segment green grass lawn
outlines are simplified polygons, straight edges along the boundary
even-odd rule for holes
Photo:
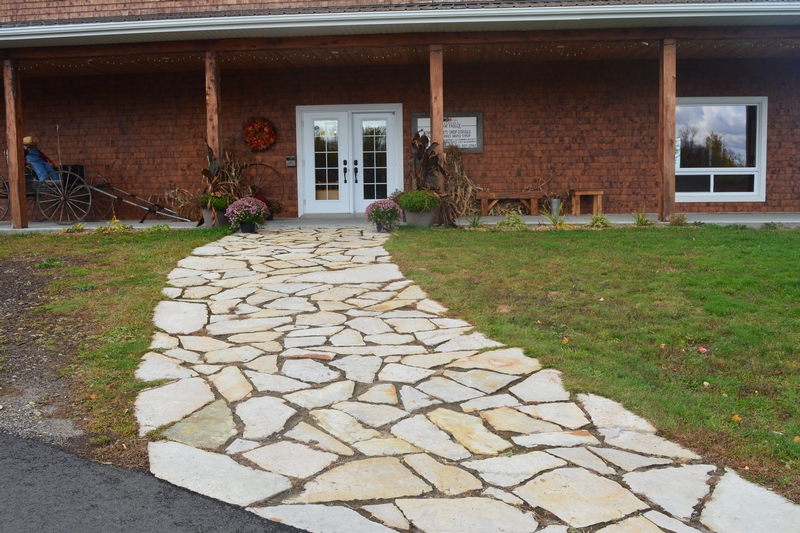
[[[95,443],[116,445],[117,450],[143,447],[136,437],[136,423],[132,410],[136,392],[145,386],[134,378],[134,373],[153,333],[152,314],[167,280],[167,274],[196,247],[218,239],[230,232],[227,228],[213,230],[127,231],[109,233],[89,232],[70,234],[25,234],[0,237],[0,260],[20,261],[31,266],[26,275],[45,276],[50,280],[46,298],[36,310],[33,326],[52,333],[51,350],[60,352],[67,346],[72,348],[68,365],[60,371],[70,382],[79,411],[72,415],[82,418]],[[105,456],[118,464],[130,465],[131,461]]]
[[[800,250],[800,230],[771,231],[714,227],[682,228],[617,228],[601,230],[498,232],[408,228],[394,233],[387,246],[405,273],[432,296],[495,340],[520,348],[546,365],[561,370],[570,391],[597,393],[613,399],[653,422],[664,436],[684,444],[708,458],[736,468],[751,479],[771,486],[800,503]]]

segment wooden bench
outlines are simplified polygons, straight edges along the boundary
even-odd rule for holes
[[[592,197],[592,214],[597,215],[602,213],[602,202],[603,190],[597,189],[570,189],[568,192],[571,198],[573,216],[579,216],[581,209],[581,196],[588,196]]]
[[[495,192],[481,191],[476,194],[476,198],[481,201],[481,216],[488,216],[489,211],[500,200],[519,200],[529,211],[530,215],[534,216],[539,214],[538,202],[542,195],[540,192]]]

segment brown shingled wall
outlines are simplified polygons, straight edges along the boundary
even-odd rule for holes
[[[445,65],[445,110],[484,112],[484,154],[464,154],[463,167],[477,184],[496,190],[521,190],[551,179],[545,188],[558,192],[574,187],[604,188],[604,209],[610,213],[629,213],[643,206],[652,212],[656,209],[657,68],[653,62],[528,63],[492,65]],[[40,135],[42,149],[55,159],[57,155],[55,128],[59,125],[63,161],[80,163],[109,177],[115,185],[148,198],[177,186],[196,190],[204,184],[199,172],[205,163],[203,143],[205,132],[203,72],[23,80],[24,131]],[[352,104],[403,102],[405,136],[410,138],[411,114],[428,112],[428,82],[426,66],[386,67],[338,69],[222,71],[222,134],[238,152],[246,150],[240,134],[243,122],[253,116],[264,116],[275,123],[279,139],[269,151],[255,155],[255,160],[275,166],[284,178],[284,216],[296,216],[297,186],[295,169],[285,167],[285,156],[295,154],[295,105]],[[759,203],[677,204],[682,211],[800,211],[800,186],[798,182],[800,143],[799,61],[793,60],[742,61],[680,63],[678,74],[678,96],[769,96],[769,110],[767,202]],[[118,214],[131,217],[140,212],[128,210]],[[5,162],[0,157],[0,173],[6,174]]]

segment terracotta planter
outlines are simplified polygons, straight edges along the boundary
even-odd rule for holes
[[[435,211],[409,212],[405,212],[406,218],[406,222],[410,225],[422,227],[428,227],[432,226],[435,219]]]

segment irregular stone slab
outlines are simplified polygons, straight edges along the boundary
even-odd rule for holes
[[[539,420],[534,419],[510,407],[501,407],[496,409],[480,412],[480,416],[486,420],[496,431],[507,431],[526,434],[535,433],[556,432],[561,430],[560,426]]]
[[[547,369],[538,372],[532,375],[522,382],[510,388],[510,392],[525,402],[547,402],[564,401],[569,400],[569,394],[563,387],[560,371],[552,369]]]
[[[398,355],[410,355],[425,352],[425,347],[414,345],[401,345],[399,346],[355,346],[347,347],[325,346],[325,349],[334,353],[346,355],[373,355],[383,357]]]
[[[409,443],[399,438],[376,438],[368,440],[353,443],[353,447],[365,455],[370,456],[384,456],[403,455],[411,453],[417,453],[422,451]]]
[[[233,366],[230,366],[225,368],[217,374],[212,375],[209,379],[223,396],[230,402],[236,402],[242,399],[252,392],[253,387],[238,368]]]
[[[356,249],[349,250],[345,252],[345,255],[354,256],[364,256],[362,255],[377,256],[388,255],[388,253],[381,245],[376,247],[368,247]]]
[[[246,452],[244,456],[266,470],[291,477],[303,479],[312,476],[338,459],[338,455],[326,452],[315,450],[301,444],[283,441]]]
[[[283,342],[284,347],[289,348],[299,348],[315,346],[319,346],[323,344],[327,341],[327,337],[321,336],[316,336],[314,337],[309,337],[285,338]]]
[[[426,533],[533,533],[539,526],[532,513],[524,513],[512,506],[498,500],[475,497],[451,499],[400,499],[395,502],[409,520],[417,527]]]
[[[186,350],[181,348],[172,348],[164,352],[164,356],[165,355],[174,359],[178,359],[185,362],[192,364],[199,364],[203,362],[203,360],[200,355],[195,352]]]
[[[236,432],[232,413],[223,400],[217,400],[209,405],[166,430],[163,434],[169,439],[198,448],[209,448],[214,449],[225,444]]]
[[[489,348],[501,347],[503,344],[487,338],[482,333],[474,333],[470,335],[464,335],[456,337],[446,343],[439,345],[436,349],[437,352],[443,352],[469,350],[479,350]]]
[[[320,502],[366,500],[394,498],[406,496],[416,496],[432,491],[431,487],[413,474],[394,457],[382,457],[350,462],[327,471],[305,485],[303,491],[300,495],[287,499],[286,503],[316,503]]]
[[[517,407],[518,410],[531,416],[552,422],[571,429],[577,429],[590,423],[582,411],[576,404],[569,402],[554,402],[534,405],[530,405]]]
[[[691,460],[700,459],[699,456],[667,440],[652,434],[645,434],[633,431],[623,430],[618,430],[614,428],[599,430],[604,437],[605,443],[612,446],[651,455],[657,455]]]
[[[385,321],[392,326],[398,333],[414,333],[438,329],[429,319],[412,319],[389,319]]]
[[[295,440],[309,444],[326,451],[332,452],[339,455],[351,456],[355,453],[348,447],[333,437],[322,431],[304,422],[300,422],[291,430],[285,433],[286,436]]]
[[[452,496],[483,488],[482,483],[472,475],[461,469],[453,466],[443,465],[427,454],[422,453],[404,456],[404,462],[444,494]]]
[[[191,368],[201,374],[206,375],[210,375],[215,373],[219,371],[225,367],[218,365],[208,365],[202,364],[204,365],[195,365]]]
[[[578,447],[574,448],[550,448],[545,451],[551,454],[603,475],[612,475],[616,473],[614,469],[609,467],[597,456],[593,454],[583,447]]]
[[[253,508],[248,508],[248,510],[266,519],[285,524],[313,533],[394,533],[394,531],[380,524],[373,522],[351,509],[340,506],[310,505],[282,505],[273,507]]]
[[[196,276],[194,277],[189,277],[169,280],[169,284],[179,288],[186,287],[196,286],[201,285],[205,285],[209,281],[203,277]],[[164,295],[170,297],[169,293]],[[171,295],[175,292],[170,291]],[[163,295],[163,289],[162,292]]]
[[[410,335],[399,334],[395,333],[383,333],[385,334],[367,335],[364,340],[367,342],[383,345],[397,345],[408,344],[414,342],[414,337]]]
[[[307,312],[314,312],[318,309],[305,298],[299,297],[287,297],[285,298],[280,298],[272,301],[265,304],[265,308],[296,311]]]
[[[418,311],[405,310],[401,311],[391,311],[380,314],[380,318],[384,319],[407,318],[437,318],[436,315],[431,314]]]
[[[672,533],[699,533],[699,530],[690,527],[675,519],[656,511],[649,511],[643,515],[643,516],[653,523],[657,525],[663,529]]]
[[[566,447],[588,445],[598,445],[599,442],[592,434],[585,430],[575,430],[573,431],[542,433],[511,437],[515,443],[529,448],[539,446],[561,446]]]
[[[332,405],[333,408],[347,413],[363,423],[373,427],[379,427],[408,416],[406,411],[387,405],[380,405],[356,402],[342,402]]]
[[[451,352],[424,354],[407,356],[403,358],[402,363],[408,365],[423,368],[432,368],[441,366],[464,357],[468,357],[475,354],[475,351],[465,351],[461,352]]]
[[[298,411],[284,404],[284,400],[267,396],[263,397],[252,398],[239,404],[236,408],[236,413],[246,426],[243,435],[245,439],[263,439],[283,429],[286,422]]]
[[[715,470],[716,466],[702,465],[685,465],[671,468],[655,469],[644,472],[634,472],[624,475],[623,479],[634,493],[643,495],[651,501],[659,505],[673,516],[685,519],[691,519],[696,504],[709,493],[710,487],[707,482],[710,478],[710,472]]]
[[[383,362],[381,358],[376,356],[365,356],[351,355],[333,362],[329,365],[344,371],[347,379],[362,383],[371,383],[375,380],[375,375]]]
[[[347,321],[346,323],[349,327],[360,332],[365,335],[373,335],[387,333],[391,333],[392,331],[391,327],[386,324],[383,320],[373,317],[360,317]]]
[[[592,394],[579,394],[578,398],[591,418],[594,425],[600,428],[606,428],[617,427],[634,431],[649,433],[655,433],[657,429],[646,420],[634,414],[627,410],[618,403],[608,399]]]
[[[482,492],[482,496],[489,496],[509,504],[511,505],[520,506],[525,504],[525,502],[512,494],[500,489],[493,487],[489,487]],[[566,533],[566,526],[563,533]]]
[[[260,471],[240,465],[229,457],[201,450],[175,442],[160,441],[148,443],[150,471],[158,478],[207,496],[233,504],[242,506],[266,499],[289,489],[292,485],[288,478],[277,474]]]
[[[153,332],[152,341],[149,347],[151,349],[169,349],[178,347],[179,342],[176,338],[169,335],[165,333],[156,331],[157,332]]]
[[[443,329],[435,329],[431,331],[422,331],[415,333],[416,339],[428,346],[434,346],[446,342],[474,328],[470,327]]]
[[[315,337],[319,336],[326,337],[334,335],[345,328],[342,326],[331,326],[327,327],[317,327],[292,331],[286,335],[287,338],[304,337]]]
[[[513,446],[511,443],[492,433],[485,428],[480,418],[443,408],[439,408],[427,414],[428,418],[440,428],[451,434],[461,444],[474,453],[490,455],[494,455]]]
[[[163,379],[180,379],[193,377],[198,375],[197,372],[181,366],[182,361],[154,352],[148,352],[142,357],[142,361],[137,369],[135,373],[135,377],[143,381],[151,381]]]
[[[426,393],[441,399],[448,403],[465,401],[485,395],[484,393],[459,384],[448,379],[436,376],[418,385],[417,388]]]
[[[211,364],[220,363],[229,363],[248,362],[263,354],[262,350],[246,345],[242,345],[229,348],[208,352],[205,354],[205,361]]]
[[[243,366],[264,374],[273,374],[278,372],[277,363],[277,355],[266,355],[264,356],[260,357],[248,362]]]
[[[655,465],[670,464],[672,460],[664,458],[657,458],[644,456],[611,448],[605,448],[589,447],[588,449],[608,461],[627,471],[632,471],[643,467]]]
[[[357,442],[382,437],[378,431],[363,427],[355,418],[348,414],[340,411],[328,409],[318,409],[310,412],[311,417],[326,431],[344,442],[352,444]]]
[[[338,271],[327,270],[303,274],[294,279],[298,282],[315,282],[336,285],[351,283],[357,284],[370,283],[382,283],[402,279],[403,275],[395,264],[380,264],[378,265],[371,265],[349,268]]]
[[[427,294],[417,285],[414,285],[407,288],[397,295],[397,299],[405,299],[418,300],[427,298]],[[391,289],[384,289],[387,290],[393,290]]]
[[[440,404],[441,400],[434,399],[414,388],[409,386],[403,386],[400,391],[400,394],[404,409],[409,412],[411,412],[431,405]]]
[[[479,369],[491,370],[507,374],[516,375],[523,375],[540,370],[541,366],[538,360],[525,356],[521,348],[510,348],[509,349],[497,350],[485,352],[468,357],[460,359],[448,365],[448,368]]]
[[[357,287],[337,287],[325,291],[319,292],[311,296],[311,301],[335,301],[340,302],[359,295],[365,292],[365,290]]]
[[[226,449],[226,454],[230,455],[239,453],[251,450],[256,448],[261,445],[257,442],[251,441],[243,439],[235,439]]]
[[[435,301],[429,299],[425,299],[418,302],[416,307],[419,310],[426,313],[430,313],[438,315],[447,312],[448,308]]]
[[[322,388],[310,390],[305,390],[284,395],[284,398],[294,404],[307,409],[323,407],[350,399],[353,393],[355,385],[353,381],[343,381],[334,383]]]
[[[249,305],[258,306],[270,301],[278,298],[283,297],[283,294],[275,291],[270,291],[259,289],[254,293],[247,297],[246,301]]]
[[[269,342],[274,340],[281,336],[280,333],[272,331],[265,331],[261,332],[243,333],[232,335],[226,339],[230,342],[237,343],[252,343]]]
[[[192,255],[205,256],[209,256],[224,255],[228,252],[224,247],[206,245],[196,248],[192,251]]]
[[[196,377],[181,380],[157,388],[142,391],[137,398],[135,404],[135,413],[140,427],[139,432],[140,437],[159,427],[179,420],[214,400],[214,395],[209,386],[203,378]]]
[[[315,284],[299,283],[282,283],[271,287],[271,291],[279,292],[285,294],[292,294],[312,288],[318,287],[320,286]]]
[[[210,302],[210,308],[212,315],[223,315],[233,312],[233,311],[240,302],[240,300],[227,300],[223,301],[214,301]],[[211,323],[215,323],[215,320],[211,320]],[[212,316],[212,319],[216,317]]]
[[[216,271],[239,270],[243,270],[247,269],[247,263],[243,261],[234,260],[217,257],[189,257],[178,262],[178,266],[185,269],[203,271]]]
[[[273,317],[271,318],[251,318],[236,320],[229,320],[210,324],[206,329],[212,335],[225,335],[250,332],[255,332],[272,328],[293,322],[291,317]]]
[[[533,507],[541,507],[551,512],[572,526],[580,528],[595,524],[619,519],[632,513],[649,507],[616,482],[599,476],[581,468],[562,468],[540,475],[512,492],[522,498]]]
[[[259,392],[272,392],[287,393],[310,388],[310,386],[306,383],[283,376],[272,374],[266,374],[245,369],[244,373]]]
[[[330,342],[335,346],[361,346],[365,345],[362,335],[357,331],[347,328],[330,338]]]
[[[477,369],[466,372],[457,372],[449,370],[445,371],[444,375],[457,382],[485,393],[492,393],[504,387],[519,378],[490,371]]]
[[[155,326],[170,334],[188,334],[199,330],[206,326],[208,319],[208,307],[204,304],[169,301],[161,301],[156,306],[154,312],[153,322]]]
[[[398,529],[407,530],[410,528],[410,524],[405,518],[400,510],[393,504],[390,503],[386,504],[362,506],[362,509],[368,512],[373,516],[388,526]]]
[[[186,269],[182,268],[175,268],[167,275],[170,280],[183,278],[200,276],[205,273],[203,271]]]
[[[407,366],[396,363],[392,363],[385,366],[378,376],[379,381],[386,381],[406,383],[414,383],[432,375],[436,371]]]
[[[301,359],[314,359],[322,361],[330,361],[335,358],[335,354],[327,351],[308,348],[291,348],[282,352],[281,355],[286,358]]]
[[[500,395],[487,396],[470,400],[459,405],[464,412],[471,412],[501,407],[515,407],[520,405],[519,401],[514,397],[508,394],[498,394]]]
[[[597,533],[662,533],[662,530],[657,527],[651,522],[645,518],[639,516],[629,518],[617,523],[610,525],[598,530]]]
[[[542,452],[537,451],[523,454],[479,460],[465,461],[462,466],[477,471],[480,477],[489,483],[503,487],[510,487],[518,484],[530,478],[543,471],[567,465],[565,461]]]
[[[449,436],[432,423],[424,415],[418,415],[402,421],[394,425],[391,429],[392,434],[420,448],[439,456],[452,460],[458,460],[470,457],[470,453],[462,446],[452,441]]]
[[[369,389],[368,391],[358,397],[358,400],[363,402],[394,405],[398,403],[398,398],[396,389],[393,384],[378,384]]]
[[[342,314],[333,312],[322,311],[311,314],[298,315],[295,322],[296,325],[303,325],[315,327],[337,326],[346,322],[348,318],[347,316]]]
[[[179,336],[180,342],[184,349],[199,352],[206,352],[225,349],[231,347],[230,343],[219,340],[212,337],[204,336]]]
[[[332,381],[339,378],[341,374],[316,361],[305,359],[285,361],[281,371],[287,376],[311,383],[323,383]]]
[[[436,317],[431,319],[434,324],[440,328],[454,328],[467,327],[472,325],[467,322],[462,320],[457,319],[441,318]]]

